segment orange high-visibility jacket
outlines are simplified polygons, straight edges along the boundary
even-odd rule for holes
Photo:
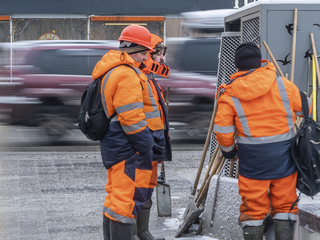
[[[161,147],[165,148],[163,154],[154,154],[153,160],[160,161],[171,161],[172,159],[172,149],[169,134],[169,124],[168,115],[167,113],[165,101],[163,95],[163,90],[156,79],[155,78],[153,73],[143,70],[145,73],[148,79],[148,84],[149,84],[156,99],[156,104],[157,102],[158,109],[160,109],[161,118],[155,120],[159,121],[161,121],[163,127],[158,129],[153,130],[153,134],[155,143],[154,142],[155,146]]]
[[[165,101],[163,95],[163,91],[159,84],[155,78],[153,73],[158,73],[159,70],[161,75],[167,77],[170,71],[169,67],[164,64],[155,62],[152,57],[150,53],[148,55],[148,59],[145,63],[146,67],[141,70],[146,74],[148,79],[147,83],[148,83],[154,96],[157,107],[160,111],[160,118],[152,119],[158,123],[161,122],[162,128],[153,128],[149,126],[153,132],[154,140],[154,150],[153,161],[172,161],[172,151],[170,139],[169,134],[169,124]],[[161,38],[151,33],[151,47],[156,51],[157,44],[163,42]]]
[[[302,116],[302,105],[299,90],[293,83],[286,79],[277,76],[274,64],[262,59],[262,63],[267,62],[266,66],[248,71],[237,72],[231,76],[231,83],[220,86],[226,90],[219,99],[218,106],[218,110],[215,119],[214,131],[218,142],[225,157],[230,158],[234,157],[237,151],[239,159],[239,174],[245,177],[255,179],[276,179],[285,177],[290,175],[296,171],[293,161],[291,159],[290,148],[292,140],[295,135],[294,126],[296,120],[296,116]],[[237,142],[234,141],[234,135],[236,129],[237,131]]]
[[[92,74],[94,80],[111,69],[109,77],[105,76],[102,81],[101,88],[102,100],[110,117],[115,111],[118,115],[113,118],[110,123],[109,129],[105,137],[100,142],[100,146],[103,163],[107,169],[123,160],[128,158],[137,152],[142,153],[147,151],[153,147],[154,140],[150,128],[161,127],[147,119],[160,112],[152,102],[149,96],[150,90],[147,85],[147,78],[139,69],[140,63],[134,61],[127,53],[111,50],[96,64]],[[131,65],[134,69],[130,67],[122,64]]]

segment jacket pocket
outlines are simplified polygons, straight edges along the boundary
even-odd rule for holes
[[[152,132],[154,140],[153,153],[157,155],[163,155],[161,154],[165,153],[165,141],[164,130],[157,130]]]

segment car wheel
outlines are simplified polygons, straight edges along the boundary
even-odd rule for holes
[[[60,105],[62,106],[42,106],[40,111],[38,113],[37,121],[39,122],[39,126],[44,130],[45,134],[51,138],[60,138],[64,136],[68,133],[70,129],[72,129],[74,124],[69,116],[66,112],[66,106]]]

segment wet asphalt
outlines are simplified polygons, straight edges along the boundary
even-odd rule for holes
[[[102,239],[102,219],[101,210],[106,193],[104,187],[107,182],[107,173],[102,163],[98,145],[82,139],[76,144],[55,143],[50,145],[42,143],[41,138],[29,140],[24,137],[23,140],[15,139],[9,142],[10,136],[5,141],[3,137],[0,149],[0,239],[15,240],[69,240],[80,239],[85,240]],[[158,217],[156,193],[152,197],[153,203],[150,220],[150,230],[154,235],[163,237],[167,240],[173,239],[177,229],[182,219],[183,212],[187,205],[190,189],[193,184],[203,150],[203,145],[201,141],[195,144],[189,141],[173,143],[173,162],[165,164],[167,183],[171,186],[172,217]],[[189,233],[184,234],[181,239],[196,239],[195,233],[192,229]]]

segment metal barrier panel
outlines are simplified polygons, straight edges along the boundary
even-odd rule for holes
[[[246,20],[242,22],[242,42],[252,42],[258,45],[260,45],[260,30],[259,17],[254,17],[254,18]]]
[[[234,64],[234,56],[236,48],[240,45],[241,37],[241,32],[223,32],[221,38],[220,55],[218,69],[218,77],[217,88],[223,84],[230,82],[230,76],[236,72],[237,70]],[[216,137],[213,132],[211,136],[210,147],[210,160],[217,145]],[[223,172],[223,176],[229,176],[229,169],[230,164],[229,160]],[[233,177],[237,176],[236,175],[236,169],[237,167],[235,163],[233,173]]]

